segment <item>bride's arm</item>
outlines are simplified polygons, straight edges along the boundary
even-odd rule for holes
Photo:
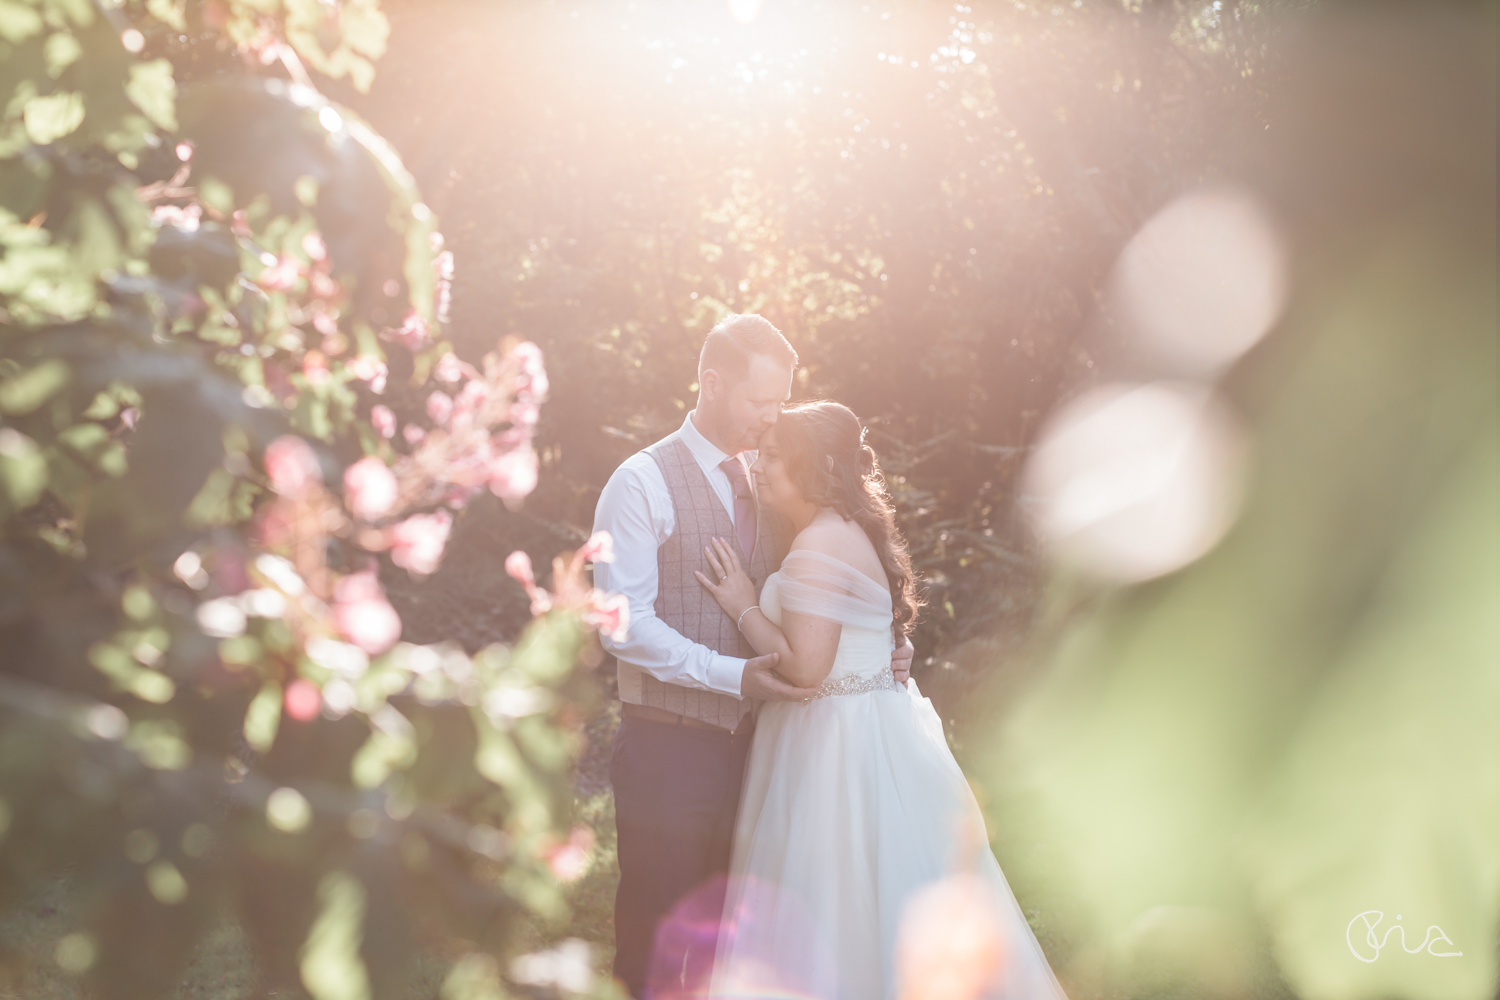
[[[781,628],[772,623],[758,607],[754,587],[731,546],[717,538],[706,554],[716,581],[695,570],[696,579],[712,594],[723,610],[738,622],[742,633],[758,655],[778,653],[777,673],[797,687],[814,687],[822,683],[831,671],[842,631],[842,625],[826,619],[783,611]]]

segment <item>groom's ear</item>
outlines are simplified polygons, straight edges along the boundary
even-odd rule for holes
[[[707,398],[717,398],[723,387],[723,382],[718,372],[712,368],[708,368],[701,373],[699,378],[700,388]]]

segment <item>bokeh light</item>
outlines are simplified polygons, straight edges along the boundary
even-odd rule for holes
[[[1206,189],[1180,196],[1152,217],[1122,251],[1110,279],[1109,297],[1130,340],[1153,361],[1175,375],[1208,375],[1223,369],[1249,350],[1273,326],[1285,303],[1287,286],[1285,254],[1272,223],[1253,196],[1231,189]]]
[[[1089,391],[1062,407],[1044,430],[1024,477],[1037,532],[1056,557],[1098,577],[1118,581],[1139,581],[1171,572],[1200,557],[1220,538],[1232,519],[1239,491],[1243,446],[1234,418],[1208,389],[1187,383],[1158,383],[1142,385],[1109,384]]]

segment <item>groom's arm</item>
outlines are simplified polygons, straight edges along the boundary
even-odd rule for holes
[[[604,647],[622,661],[638,666],[661,681],[741,697],[741,683],[746,660],[717,652],[680,634],[656,616],[654,605],[658,595],[658,548],[669,538],[675,526],[670,494],[653,458],[641,452],[621,465],[603,488],[596,510],[593,531],[608,531],[613,539],[614,562],[593,564],[595,587],[624,594],[629,603],[630,617],[627,639],[617,642],[601,636]]]

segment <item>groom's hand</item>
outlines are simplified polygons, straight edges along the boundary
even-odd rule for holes
[[[816,688],[803,688],[792,685],[776,674],[774,669],[779,660],[779,654],[775,652],[747,660],[741,679],[741,697],[763,701],[799,701],[812,697],[816,692]]]
[[[908,639],[903,639],[903,644],[892,652],[891,668],[896,683],[904,687],[909,677],[914,654],[914,648]]]

